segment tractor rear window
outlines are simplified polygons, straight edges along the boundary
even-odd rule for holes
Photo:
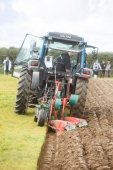
[[[56,49],[66,51],[70,50],[75,51],[77,50],[78,52],[79,48],[78,45],[75,43],[67,42],[69,43],[65,42],[60,42],[54,41],[50,41],[49,46],[50,49]]]

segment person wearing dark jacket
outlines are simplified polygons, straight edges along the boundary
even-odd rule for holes
[[[69,52],[65,53],[62,53],[57,59],[56,70],[59,71],[70,72],[71,71],[71,67],[70,56],[71,58],[73,56],[73,52]]]
[[[103,60],[102,62],[101,67],[101,76],[104,77],[105,77],[105,74],[106,64]]]
[[[101,67],[99,62],[97,61],[99,60],[96,60],[93,65],[93,69],[94,75],[98,76],[98,72],[100,68],[101,71]]]
[[[57,71],[61,71],[69,73],[72,71],[71,68],[71,64],[70,57],[74,56],[73,55],[73,52],[69,52],[65,53],[62,53],[57,59],[56,69]],[[72,78],[70,77],[65,78],[67,79],[68,83],[72,83]],[[65,87],[65,94],[66,92],[67,84]],[[70,90],[71,92],[72,88],[70,85]]]
[[[3,61],[4,67],[4,74],[7,75],[8,75],[9,72],[11,68],[11,60],[10,62],[9,57],[5,57],[7,58]]]

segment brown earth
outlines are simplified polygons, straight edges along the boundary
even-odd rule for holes
[[[88,88],[88,92],[87,97],[85,109],[85,118],[88,122],[88,126],[86,127],[78,128],[75,130],[62,132],[64,133],[59,136],[55,134],[51,133],[47,133],[46,138],[45,144],[43,145],[38,162],[37,169],[40,170],[113,170],[113,80],[90,79]]]

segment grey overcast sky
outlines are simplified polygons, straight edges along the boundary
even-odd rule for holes
[[[87,43],[91,45],[98,46],[100,52],[113,52],[113,0],[0,0],[0,47],[9,47],[13,46],[16,47],[20,47],[24,38],[27,33],[39,36],[44,36],[47,32],[52,31],[69,33],[77,35],[83,37]]]

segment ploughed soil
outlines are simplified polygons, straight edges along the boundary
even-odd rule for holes
[[[88,126],[80,128],[79,127],[75,130],[62,132],[62,134],[58,136],[53,133],[47,133],[45,143],[42,148],[39,159],[38,158],[37,169],[40,170],[113,170],[113,80],[109,80],[93,79],[93,78],[89,81],[87,97],[85,108],[85,118],[88,122]]]

